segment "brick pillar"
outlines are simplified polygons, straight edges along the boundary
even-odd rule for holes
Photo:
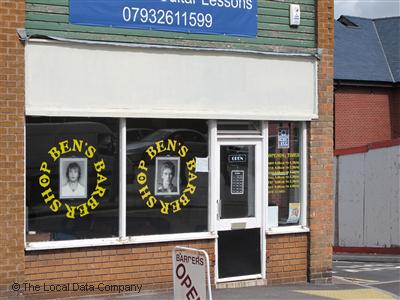
[[[309,192],[309,224],[311,230],[309,244],[309,268],[308,273],[310,282],[315,283],[326,283],[331,282],[332,258],[333,224],[333,126],[333,52],[334,35],[333,22],[334,19],[333,0],[322,0],[316,1],[317,9],[317,45],[322,51],[322,56],[319,63],[318,74],[319,119],[315,121],[311,122],[309,130],[309,156],[310,160],[309,165],[309,177],[310,181]]]
[[[11,285],[15,282],[23,282],[24,278],[24,75],[24,45],[18,40],[16,29],[24,27],[25,17],[25,1],[19,0],[0,0],[0,7],[0,298],[4,297],[9,298],[19,295],[11,291]]]

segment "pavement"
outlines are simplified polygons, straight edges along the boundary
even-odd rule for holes
[[[300,284],[259,286],[243,288],[235,288],[213,289],[212,294],[213,299],[222,300],[264,299],[269,300],[279,299],[292,300],[319,300],[323,299],[352,300],[373,300],[400,299],[400,263],[398,263],[399,256],[375,255],[357,255],[353,254],[350,256],[342,255],[339,257],[335,256],[333,267],[333,279],[331,284]],[[167,291],[162,293],[152,294],[127,295],[110,297],[106,299],[115,299],[166,300],[173,299],[173,291]],[[354,261],[345,261],[351,257]]]
[[[393,255],[371,254],[361,254],[345,253],[342,253],[338,254],[334,254],[333,257],[333,261],[342,261],[363,262],[379,262],[396,263],[400,263],[400,255]]]
[[[372,299],[387,300],[400,299],[396,296],[372,287],[366,287],[339,279],[334,278],[334,283],[321,285],[307,284],[282,285],[276,286],[261,286],[244,288],[224,289],[213,289],[212,294],[213,299],[233,300],[254,299],[264,299],[307,300],[335,299],[342,300],[365,300]],[[160,299],[170,300],[174,299],[172,292],[166,292],[152,295],[124,296],[117,299],[161,300]]]
[[[337,277],[365,287],[371,287],[396,295],[400,300],[400,263],[390,262],[393,260],[387,260],[386,262],[376,261],[359,261],[333,261],[333,275]]]

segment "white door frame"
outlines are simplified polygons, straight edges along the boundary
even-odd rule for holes
[[[217,147],[216,156],[219,158],[220,156],[220,146],[229,145],[244,145],[255,146],[255,203],[255,216],[246,218],[220,219],[219,211],[221,202],[220,201],[220,190],[219,179],[216,190],[217,198],[217,216],[216,231],[231,230],[231,223],[246,223],[246,227],[242,229],[256,228],[261,227],[261,178],[256,174],[261,174],[261,154],[262,142],[259,140],[255,140],[251,139],[247,140],[225,139],[219,139],[217,143]],[[220,160],[218,159],[216,162],[217,173],[220,174]]]
[[[260,228],[260,255],[261,273],[252,275],[225,278],[219,279],[218,260],[218,238],[215,244],[215,283],[242,280],[248,280],[252,279],[265,278],[266,260],[266,240],[264,227],[264,222],[266,206],[265,203],[266,198],[264,195],[266,190],[265,175],[266,154],[266,145],[263,137],[265,132],[263,127],[263,135],[258,137],[253,136],[221,137],[216,135],[215,129],[212,140],[214,145],[211,146],[212,150],[211,152],[212,156],[211,192],[212,196],[211,199],[213,211],[210,217],[214,219],[210,223],[214,225],[212,230],[216,233],[220,230],[231,230],[231,226],[232,222],[237,223],[246,222],[246,228]],[[219,219],[220,177],[220,145],[255,145],[255,218]]]

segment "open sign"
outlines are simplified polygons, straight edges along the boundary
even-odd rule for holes
[[[234,155],[229,155],[228,158],[228,162],[231,163],[236,163],[247,162],[247,155],[245,154],[236,154]]]
[[[207,300],[206,283],[206,275],[208,275],[209,295],[208,299],[212,299],[210,285],[209,262],[207,253],[203,250],[181,247],[176,247],[173,252],[173,272],[174,294],[174,299],[197,300]]]

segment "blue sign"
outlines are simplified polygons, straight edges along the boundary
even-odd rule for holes
[[[174,31],[190,33],[218,34],[255,37],[257,34],[257,0],[70,0],[70,23],[74,24],[126,28],[134,28],[152,30]]]

